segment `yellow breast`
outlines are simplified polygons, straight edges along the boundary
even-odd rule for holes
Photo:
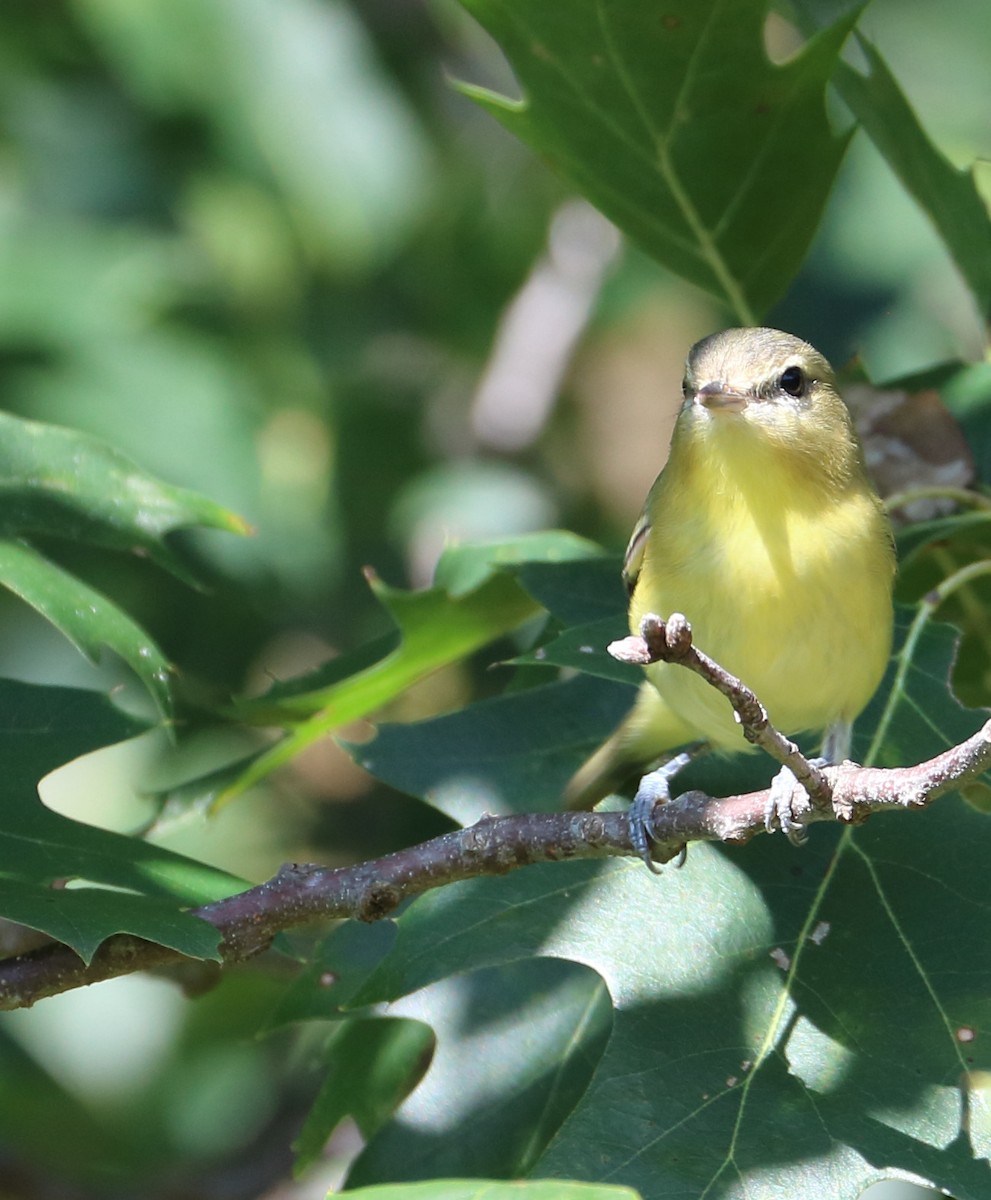
[[[674,442],[671,458],[652,499],[651,524],[629,616],[634,631],[645,612],[683,612],[692,624],[696,645],[751,687],[765,705],[774,724],[785,733],[824,728],[836,720],[853,720],[877,688],[890,652],[893,558],[885,520],[860,468],[842,485],[810,468],[809,457],[791,458],[740,426],[735,416],[719,416],[710,428]],[[724,748],[740,748],[745,744],[727,701],[696,676],[680,667],[657,664],[647,672],[662,696],[700,736]]]

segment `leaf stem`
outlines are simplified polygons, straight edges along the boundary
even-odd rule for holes
[[[884,507],[888,513],[920,500],[927,499],[947,499],[968,507],[985,510],[991,510],[991,497],[971,489],[946,486],[921,486],[890,495],[884,501]]]
[[[924,596],[920,603],[898,657],[898,668],[890,690],[888,702],[879,722],[865,760],[868,763],[873,762],[888,733],[897,701],[904,691],[905,679],[919,639],[925,627],[939,607],[956,591],[978,578],[991,574],[991,560],[982,560],[967,565],[949,576]]]

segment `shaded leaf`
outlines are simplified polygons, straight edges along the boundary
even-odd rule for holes
[[[509,568],[533,559],[555,564],[591,558],[601,552],[594,544],[560,530],[505,541],[450,546],[437,563],[434,587],[417,591],[392,588],[370,570],[365,573],[372,591],[395,625],[395,631],[294,681],[282,681],[256,700],[241,701],[237,711],[255,719],[279,723],[308,716],[321,710],[334,725],[345,724],[377,709],[428,673],[461,658],[539,613],[539,608],[515,583]]]
[[[611,617],[625,621],[629,601],[621,576],[622,560],[611,556],[599,556],[565,563],[524,562],[516,570],[516,575],[525,589],[558,620],[569,625],[585,624]]]
[[[904,566],[912,555],[934,544],[946,542],[959,535],[977,534],[985,537],[991,529],[991,511],[982,509],[974,511],[955,513],[948,516],[911,524],[898,531],[897,540],[900,566]]]
[[[394,589],[369,573],[369,585],[396,624],[401,639],[387,655],[359,671],[316,689],[289,696],[286,684],[282,686],[275,706],[264,697],[242,703],[238,709],[249,717],[269,723],[286,723],[320,713],[324,732],[369,714],[406,690],[412,684],[438,668],[458,660],[497,637],[512,630],[541,611],[508,574],[493,575],[473,591],[452,598],[442,587],[413,592]]]
[[[635,692],[627,686],[581,676],[474,704],[461,712],[415,723],[382,725],[372,743],[346,747],[357,762],[370,772],[400,790],[419,797],[462,824],[469,824],[485,813],[544,811],[561,808],[563,787],[580,761],[608,735],[632,704]]]
[[[365,1139],[372,1137],[422,1077],[432,1054],[434,1037],[430,1027],[414,1020],[390,1019],[360,1019],[344,1021],[333,1033],[327,1047],[327,1075],[294,1146],[297,1156],[294,1173],[301,1174],[320,1157],[331,1133],[345,1117],[351,1115]]]
[[[87,961],[101,941],[115,932],[127,932],[176,948],[191,956],[217,958],[218,931],[183,911],[186,906],[215,900],[239,890],[244,884],[223,872],[139,840],[81,823],[49,810],[39,799],[36,782],[57,767],[96,749],[140,732],[145,726],[115,709],[103,695],[74,689],[42,687],[0,679],[0,754],[5,765],[0,790],[0,914],[65,941]],[[97,886],[53,890],[44,886],[69,880]]]
[[[843,61],[836,64],[835,83],[840,93],[901,182],[930,219],[971,290],[984,318],[991,316],[991,218],[976,185],[972,169],[959,170],[932,143],[878,50],[859,33],[857,40],[868,62],[868,74],[861,74]]]
[[[614,658],[606,651],[610,643],[627,635],[629,630],[624,616],[607,618],[585,625],[569,628],[530,653],[518,657],[512,661],[519,664],[536,664],[570,668],[637,687],[643,680],[642,669]]]
[[[473,86],[462,89],[547,160],[629,236],[671,270],[720,298],[743,324],[750,324],[784,292],[807,251],[848,140],[831,133],[824,108],[824,92],[856,13],[845,13],[785,64],[771,64],[763,46],[763,27],[768,5],[750,0],[674,0],[659,11],[632,0],[576,0],[564,7],[552,0],[461,0],[504,50],[522,86],[525,98],[518,103]],[[802,188],[768,186],[768,176],[782,160]]]
[[[573,963],[539,959],[483,970],[441,982],[390,1007],[390,1014],[429,1020],[438,1041],[425,1081],[402,1105],[393,1121],[364,1149],[348,1175],[348,1188],[378,1181],[456,1177],[473,1174],[515,1179],[528,1173],[588,1083],[611,1029],[613,1007],[598,975]]]
[[[531,570],[538,574],[543,568],[556,580],[572,566],[587,569],[600,558],[602,551],[596,544],[565,530],[554,529],[492,541],[476,541],[447,547],[436,565],[434,583],[454,597],[462,596],[478,587],[500,569],[513,567],[520,576]]]
[[[965,1200],[977,1200],[986,1192],[991,1129],[980,1114],[991,1050],[970,1034],[991,1024],[991,1005],[986,986],[991,950],[984,935],[991,823],[959,797],[945,797],[924,812],[886,814],[856,828],[816,826],[802,852],[767,836],[734,850],[693,845],[685,868],[654,879],[633,863],[564,863],[532,867],[503,878],[468,881],[422,897],[397,919],[397,943],[351,1001],[356,1005],[395,1000],[449,976],[544,954],[583,963],[603,977],[615,1009],[612,1035],[591,1082],[534,1167],[534,1173],[625,1183],[649,1198],[679,1194],[724,1197],[787,1195],[798,1200],[820,1200],[825,1177],[833,1195],[853,1196],[895,1171],[915,1174]],[[985,715],[961,708],[947,689],[955,642],[953,631],[920,623],[909,628],[900,614],[898,648],[879,697],[867,712],[860,744],[877,737],[873,761],[912,763],[974,731]],[[971,1120],[965,1125],[959,1081],[972,1081]],[[416,1015],[444,1023],[424,1005]]]
[[[394,945],[396,934],[394,922],[385,919],[370,925],[351,920],[343,922],[318,944],[305,967],[285,991],[266,1023],[265,1029],[273,1029],[289,1022],[312,1019],[338,1019],[347,1012],[353,998],[365,983],[368,977]]]
[[[139,550],[187,582],[196,582],[166,541],[167,535],[183,527],[200,526],[245,534],[250,529],[241,518],[197,493],[163,483],[144,472],[125,455],[95,437],[61,427],[31,421],[0,413],[0,532],[5,536],[44,534],[130,551]]]
[[[22,541],[0,540],[0,582],[33,607],[65,635],[90,661],[97,661],[104,646],[119,655],[136,673],[151,695],[161,715],[167,718],[172,714],[172,703],[169,684],[171,668],[158,646],[130,617],[104,596],[51,562]]]
[[[910,765],[923,761],[972,735],[984,719],[985,711],[967,708],[957,700],[949,685],[960,634],[954,627],[931,621],[932,613],[923,607],[915,611],[896,607],[896,649],[884,681],[859,722],[862,762],[882,766]]]

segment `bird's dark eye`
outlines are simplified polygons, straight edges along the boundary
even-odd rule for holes
[[[779,380],[779,385],[782,390],[793,397],[798,397],[804,392],[806,384],[805,375],[800,367],[793,365],[786,368],[782,373]]]

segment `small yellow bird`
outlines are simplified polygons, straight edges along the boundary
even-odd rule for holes
[[[694,644],[755,691],[776,727],[786,734],[825,729],[824,758],[840,762],[849,752],[851,724],[876,690],[890,655],[895,558],[889,523],[867,476],[860,446],[828,363],[811,345],[787,333],[767,328],[737,328],[706,337],[688,352],[683,401],[665,466],[650,491],[627,548],[623,573],[630,596],[629,627],[637,634],[644,614],[684,613],[692,625]],[[675,664],[652,664],[631,713],[613,736],[577,771],[566,793],[569,808],[589,807],[667,751],[699,740],[720,751],[749,749],[727,700],[695,674]],[[650,803],[636,813],[648,835]]]

